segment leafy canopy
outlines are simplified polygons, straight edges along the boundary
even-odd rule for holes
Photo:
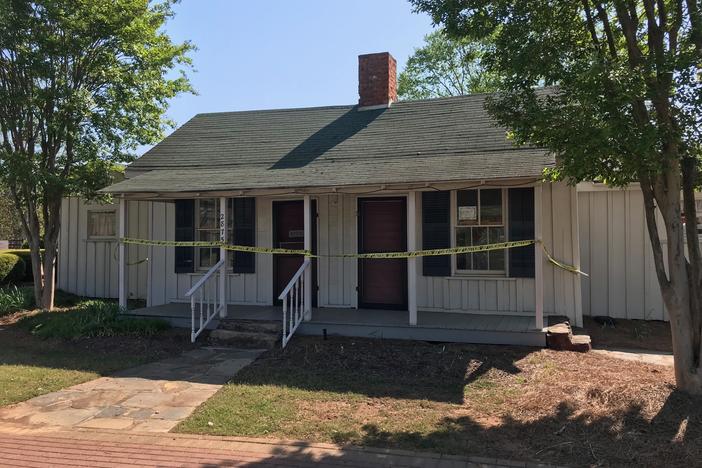
[[[481,61],[490,41],[483,40],[478,42],[464,38],[452,38],[441,28],[425,36],[423,46],[415,50],[408,60],[405,69],[400,73],[398,81],[398,93],[401,99],[422,99],[470,94],[475,93],[490,92],[496,90],[496,77],[481,66]]]
[[[481,41],[488,37],[494,39],[494,47],[487,50],[482,62],[486,69],[500,77],[500,93],[489,101],[488,108],[501,124],[506,125],[517,142],[535,144],[552,150],[558,157],[558,167],[550,175],[572,181],[600,180],[617,185],[625,185],[645,174],[656,174],[668,167],[668,158],[699,158],[701,135],[702,83],[700,79],[700,52],[702,40],[702,21],[699,2],[678,0],[645,1],[465,0],[412,0],[416,8],[430,13],[453,36],[464,40]]]

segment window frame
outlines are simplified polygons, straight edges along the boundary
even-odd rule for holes
[[[450,191],[450,237],[451,247],[457,247],[456,240],[456,229],[463,227],[467,228],[476,227],[502,227],[504,230],[505,240],[508,241],[509,226],[508,205],[507,201],[508,193],[508,188],[502,187],[473,187],[475,188],[455,189]],[[496,189],[501,190],[502,217],[502,224],[496,225],[481,225],[481,224],[462,226],[458,225],[457,215],[458,211],[458,192],[472,190],[485,190]],[[457,254],[451,254],[451,276],[470,277],[470,276],[508,278],[509,276],[509,249],[505,249],[504,269],[500,270],[472,270],[458,269],[457,264]],[[480,210],[478,207],[478,220],[480,220]],[[478,194],[478,203],[480,203],[480,194]]]
[[[89,241],[98,241],[113,240],[117,239],[119,228],[118,224],[119,220],[117,216],[117,208],[90,208],[87,210],[86,227],[86,239]],[[96,213],[112,214],[114,221],[113,225],[114,229],[114,233],[111,235],[91,235],[91,215]]]

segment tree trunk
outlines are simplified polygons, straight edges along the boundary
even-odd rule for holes
[[[665,175],[659,176],[654,180],[642,178],[641,185],[645,200],[647,225],[653,250],[655,267],[662,295],[670,320],[673,349],[676,384],[679,389],[692,394],[702,395],[702,369],[700,365],[700,347],[696,337],[700,335],[698,321],[693,319],[700,314],[697,291],[691,291],[691,277],[695,277],[701,273],[692,271],[700,265],[690,265],[685,254],[685,241],[680,203],[681,184],[679,172],[676,167]],[[662,246],[658,233],[655,206],[662,215],[667,236],[667,262],[663,263]]]

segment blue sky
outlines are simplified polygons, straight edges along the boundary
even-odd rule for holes
[[[167,115],[181,125],[198,112],[209,112],[347,104],[357,103],[357,55],[365,53],[388,51],[398,60],[398,69],[402,68],[408,57],[432,29],[431,20],[426,14],[415,14],[407,0],[184,0],[175,7],[176,16],[165,28],[175,41],[191,40],[198,48],[192,55],[196,72],[189,74],[198,96],[184,95],[173,100]]]

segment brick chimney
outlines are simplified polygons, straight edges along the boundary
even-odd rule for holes
[[[367,108],[388,107],[397,100],[396,67],[396,61],[388,52],[361,55],[358,57],[359,61],[359,108]]]

